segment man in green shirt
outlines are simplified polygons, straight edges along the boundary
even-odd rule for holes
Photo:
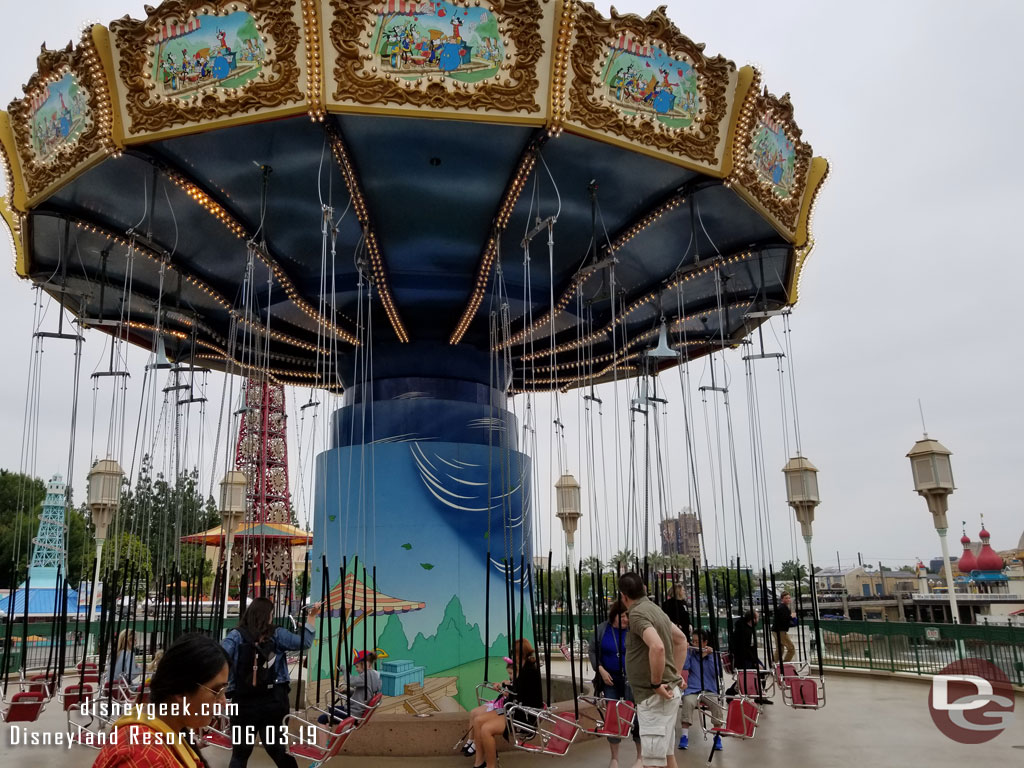
[[[679,664],[686,659],[687,641],[681,629],[674,625],[662,609],[648,599],[642,578],[634,573],[627,573],[619,578],[620,599],[628,611],[629,629],[626,640],[626,676],[634,695],[641,740],[643,766],[654,768],[676,768],[675,749],[678,735],[681,677],[678,672]]]

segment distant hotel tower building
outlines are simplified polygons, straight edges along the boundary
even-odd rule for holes
[[[660,523],[661,541],[661,551],[663,555],[681,554],[692,558],[692,563],[700,564],[700,542],[701,526],[697,515],[686,508],[676,518],[665,520]]]

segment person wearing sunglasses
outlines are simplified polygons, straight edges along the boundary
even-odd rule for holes
[[[200,634],[186,634],[179,637],[164,653],[150,681],[150,705],[122,717],[115,723],[116,741],[108,739],[93,764],[93,768],[127,768],[132,765],[147,768],[210,768],[195,747],[197,733],[207,726],[219,709],[224,707],[229,674],[228,659],[223,649],[215,640]]]

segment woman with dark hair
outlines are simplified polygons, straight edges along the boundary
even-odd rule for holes
[[[222,645],[230,661],[229,694],[238,711],[232,718],[232,725],[240,727],[246,737],[233,745],[230,768],[245,768],[255,745],[255,737],[260,738],[266,751],[279,768],[297,768],[296,759],[287,754],[287,744],[280,732],[284,717],[289,713],[290,676],[287,665],[286,651],[310,648],[314,634],[313,622],[320,609],[318,603],[311,607],[301,636],[273,624],[273,604],[267,597],[258,597],[251,601],[239,621],[239,625],[224,638]]]
[[[207,768],[207,764],[195,749],[192,733],[203,729],[224,705],[229,673],[227,658],[222,648],[215,640],[199,634],[185,634],[178,638],[165,652],[150,682],[150,701],[154,705],[120,718],[114,726],[117,736],[116,742],[110,740],[100,752],[92,768],[118,768],[132,766],[148,768]]]
[[[602,695],[607,700],[622,700],[633,701],[633,695],[625,676],[625,646],[629,628],[628,613],[620,600],[615,600],[609,608],[608,620],[599,624],[588,647],[590,663],[597,675],[594,681],[595,687],[595,695]],[[611,756],[608,768],[618,768],[619,745],[622,739],[608,737]],[[638,762],[641,756],[638,731],[634,736]]]
[[[541,709],[544,705],[540,672],[535,653],[529,640],[522,638],[515,642],[512,656],[514,674],[512,688],[505,688],[505,712],[513,704],[519,704],[530,709]],[[474,762],[474,768],[497,768],[497,750],[496,739],[499,734],[508,733],[507,715],[503,712],[492,711],[473,719],[473,738],[477,758]]]

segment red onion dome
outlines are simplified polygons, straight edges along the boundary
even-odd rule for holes
[[[990,533],[983,527],[979,534],[979,538],[984,542],[990,539]]]
[[[1003,560],[991,547],[986,541],[981,550],[977,558],[975,566],[977,570],[984,571],[1002,571],[1005,564]]]
[[[958,570],[963,574],[968,575],[977,568],[977,559],[970,547],[970,539],[965,534],[961,540],[964,550],[957,563]]]

